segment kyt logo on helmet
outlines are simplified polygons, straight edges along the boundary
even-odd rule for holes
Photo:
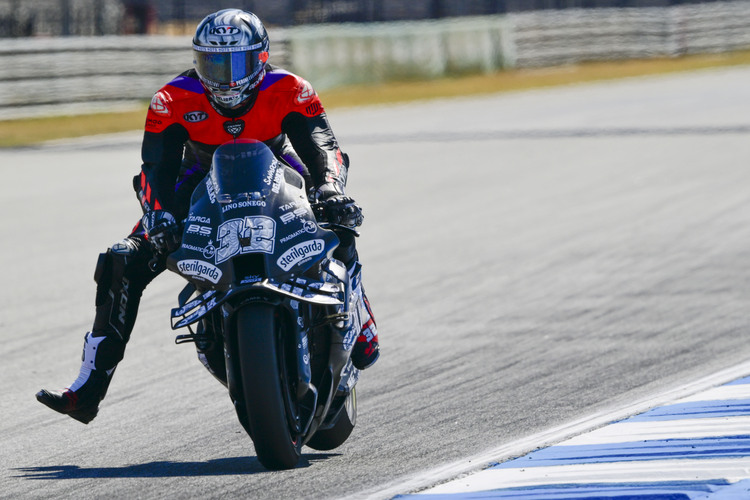
[[[209,30],[209,34],[214,35],[232,35],[239,34],[240,30],[233,26],[217,26],[219,27],[214,27]]]

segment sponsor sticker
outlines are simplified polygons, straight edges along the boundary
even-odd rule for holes
[[[313,222],[308,220],[304,220],[302,224],[302,228],[280,239],[280,243],[285,243],[301,235],[309,233],[315,233],[317,230],[317,226]]]
[[[325,247],[323,239],[313,239],[298,244],[292,247],[281,255],[277,260],[277,265],[285,271],[289,271],[293,267],[314,256],[322,253]]]
[[[280,165],[278,161],[274,160],[272,164],[269,167],[265,177],[264,177],[263,181],[265,184],[270,186],[275,181],[276,175],[279,165]]]
[[[197,224],[189,224],[186,230],[187,233],[191,234],[195,234],[203,236],[210,236],[213,229],[209,226],[204,226]]]
[[[311,101],[315,96],[316,94],[309,82],[303,80],[299,88],[296,100],[298,104],[304,104]]]
[[[283,168],[279,168],[276,170],[276,174],[274,177],[273,184],[271,189],[273,193],[278,194],[280,191],[282,182],[283,174]]]
[[[146,128],[149,129],[155,129],[159,127],[163,122],[160,120],[151,118],[147,118],[146,123]]]
[[[301,204],[300,202],[296,200],[292,200],[291,202],[284,204],[279,207],[279,210],[283,211],[287,211],[300,206]]]
[[[150,104],[150,108],[154,113],[158,115],[167,117],[171,116],[171,110],[167,103],[168,101],[165,95],[161,92],[157,92],[153,97]]]
[[[177,267],[181,274],[203,280],[209,281],[215,284],[217,283],[223,274],[221,270],[212,264],[199,260],[193,259],[188,260],[182,260],[177,263]]]
[[[248,200],[246,201],[234,202],[226,204],[222,206],[222,213],[240,208],[255,207],[266,207],[266,202],[262,200]]]
[[[203,111],[191,111],[193,112],[188,112],[183,115],[183,119],[187,122],[191,123],[195,123],[203,121],[208,119],[208,114]]]
[[[199,215],[189,214],[188,219],[189,222],[198,222],[206,224],[210,224],[212,222],[211,221],[210,217],[198,216]]]
[[[244,129],[245,125],[244,121],[240,119],[234,119],[236,120],[225,121],[223,125],[225,131],[231,135],[236,138],[241,134]]]
[[[218,35],[222,36],[229,35],[234,35],[239,33],[240,29],[234,26],[230,25],[223,26],[218,26],[214,27],[209,30],[209,34],[214,35]]]
[[[290,212],[281,215],[280,218],[285,225],[292,221],[298,218],[302,219],[307,213],[307,208],[302,207]]]
[[[210,178],[207,178],[206,181],[207,193],[209,197],[211,204],[215,204],[216,202],[216,190],[213,183]]]
[[[320,112],[322,108],[320,104],[321,103],[313,103],[311,104],[305,108],[305,111],[308,116],[314,116]]]

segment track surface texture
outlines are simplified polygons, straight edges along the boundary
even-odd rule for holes
[[[375,497],[427,469],[469,457],[586,415],[617,407],[749,359],[747,308],[750,280],[750,67],[516,93],[330,112],[330,119],[343,148],[352,158],[348,191],[366,210],[360,246],[365,284],[380,328],[382,359],[360,379],[358,426],[343,447],[323,454],[307,448],[297,470],[268,473],[255,458],[252,443],[240,426],[225,390],[201,366],[191,345],[174,346],[168,315],[183,282],[167,272],[146,290],[136,328],[97,419],[86,427],[35,402],[35,391],[70,384],[78,373],[83,337],[93,318],[94,268],[98,253],[127,234],[141,213],[129,183],[140,166],[139,133],[0,152],[3,289],[0,293],[2,340],[1,498],[308,498]]]

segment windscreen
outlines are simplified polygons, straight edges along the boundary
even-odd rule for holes
[[[212,166],[209,174],[215,193],[218,202],[222,204],[263,199],[272,193],[279,194],[283,180],[284,167],[275,157],[267,146],[261,142],[244,140],[222,145],[214,153]]]

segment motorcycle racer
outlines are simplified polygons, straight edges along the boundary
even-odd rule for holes
[[[179,222],[187,217],[192,192],[209,170],[212,155],[218,146],[233,139],[254,139],[264,142],[282,162],[303,176],[312,198],[322,203],[320,211],[330,223],[352,228],[362,224],[361,208],[344,193],[350,160],[340,149],[318,96],[308,82],[296,75],[268,64],[269,42],[265,27],[255,14],[235,9],[225,9],[209,15],[198,25],[193,41],[194,68],[183,73],[156,92],[148,109],[143,140],[141,173],[134,178],[134,187],[144,214],[130,235],[99,256],[95,274],[97,284],[95,317],[91,331],[85,335],[82,362],[78,378],[63,391],[41,390],[35,395],[40,402],[85,424],[95,418],[117,365],[121,360],[134,325],[142,293],[148,284],[165,269],[166,255],[179,248],[181,237]],[[354,323],[362,328],[351,354],[354,366],[365,370],[379,358],[378,334],[369,304],[361,284],[361,270],[352,232],[338,232],[341,243],[333,255],[345,264],[352,278]]]

